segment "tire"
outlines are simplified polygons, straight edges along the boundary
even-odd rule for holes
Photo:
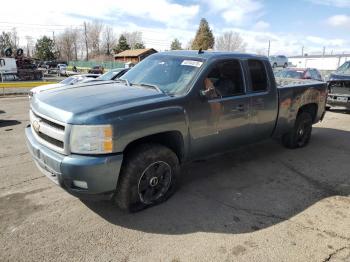
[[[306,112],[301,112],[297,117],[294,127],[291,131],[283,136],[282,141],[283,145],[288,148],[292,149],[305,147],[309,142],[311,137],[312,129],[312,117],[310,113]]]
[[[24,53],[23,49],[19,48],[18,50],[17,48],[16,55],[18,56],[22,56]]]
[[[277,63],[274,63],[273,66],[273,68],[277,68]]]
[[[138,147],[128,155],[124,161],[121,172],[114,200],[118,207],[129,212],[135,212],[160,203],[166,200],[175,192],[176,182],[180,168],[178,158],[174,152],[168,148],[159,144],[143,144]]]
[[[11,57],[13,53],[12,49],[11,48],[7,48],[4,52],[6,57]]]
[[[283,68],[287,68],[288,66],[288,64],[286,62],[283,67]]]

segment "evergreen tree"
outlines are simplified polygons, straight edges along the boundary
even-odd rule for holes
[[[128,45],[126,37],[124,35],[120,35],[118,42],[118,44],[114,51],[117,53],[119,53],[123,51],[131,49],[130,48],[130,46]]]
[[[182,50],[182,46],[180,45],[182,45],[180,41],[176,38],[172,41],[170,49],[173,50]]]
[[[37,40],[35,47],[35,57],[41,60],[45,60],[45,61],[58,59],[57,58],[57,54],[55,51],[55,45],[54,41],[46,36],[43,36],[43,37]]]
[[[142,43],[135,43],[134,48],[135,49],[145,49],[145,45],[141,42]]]
[[[202,18],[194,40],[191,48],[195,50],[203,49],[204,50],[210,49],[214,47],[215,40],[212,32],[206,19],[204,18]]]

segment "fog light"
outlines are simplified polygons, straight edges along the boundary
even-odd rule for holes
[[[81,181],[73,180],[73,185],[79,188],[85,189],[89,189],[88,188],[87,182],[83,181]]]

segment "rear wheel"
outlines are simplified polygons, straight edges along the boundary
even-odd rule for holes
[[[283,136],[282,141],[283,145],[288,148],[294,149],[296,148],[300,148],[306,146],[309,142],[311,137],[312,127],[312,117],[310,113],[306,112],[301,112],[303,113],[298,114],[294,127],[291,131]]]
[[[283,68],[287,68],[288,66],[288,64],[286,62],[283,67]]]
[[[273,66],[273,68],[277,68],[277,63],[274,63]]]
[[[175,192],[176,179],[179,172],[179,161],[175,153],[167,147],[157,144],[143,144],[128,155],[123,165],[119,183],[118,184],[115,199],[116,204],[122,209],[133,212],[161,203],[170,197]]]

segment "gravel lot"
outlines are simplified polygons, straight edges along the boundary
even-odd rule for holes
[[[24,97],[0,99],[0,261],[213,261],[350,261],[350,114],[340,110],[327,113],[324,122],[314,126],[312,141],[308,147],[298,150],[287,150],[273,140],[240,149],[228,154],[188,164],[184,168],[179,191],[166,203],[135,214],[126,214],[106,202],[82,202],[55,185],[37,170],[25,146],[24,128],[28,123],[28,99]]]

